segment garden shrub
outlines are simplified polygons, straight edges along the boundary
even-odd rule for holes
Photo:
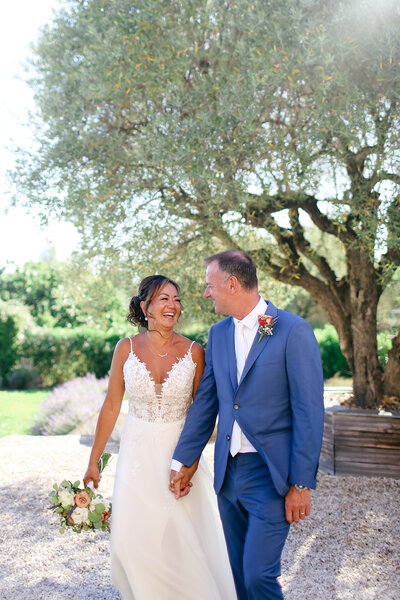
[[[37,388],[40,382],[37,370],[31,366],[20,366],[13,370],[11,374],[7,379],[7,388],[11,390],[26,390],[33,389]]]
[[[333,325],[328,324],[322,329],[315,329],[314,333],[317,339],[320,348],[322,361],[324,380],[337,375],[345,377],[350,377],[351,373],[347,362],[341,351],[340,347],[338,334]]]
[[[40,405],[34,422],[31,428],[31,433],[35,435],[61,435],[68,434],[78,425],[84,422],[100,410],[106,394],[108,382],[108,377],[97,379],[94,374],[89,374],[84,377],[76,378],[57,387],[44,399]]]
[[[0,316],[0,385],[5,382],[7,377],[18,360],[19,356],[17,343],[18,327],[15,320],[12,316]]]
[[[32,362],[39,374],[43,384],[47,386],[53,386],[85,375],[91,371],[98,378],[104,377],[108,372],[110,367],[114,349],[117,342],[124,335],[116,332],[107,332],[87,327],[79,327],[74,329],[58,328],[49,329],[45,328],[39,328],[35,330],[34,335],[27,336],[23,349],[23,355]]]
[[[0,385],[7,386],[7,378],[12,371],[15,365],[17,365],[21,355],[21,346],[23,339],[22,330],[25,326],[29,328],[33,328],[33,321],[27,307],[17,300],[11,300],[5,301],[0,298]]]

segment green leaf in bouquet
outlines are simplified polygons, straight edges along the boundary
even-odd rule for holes
[[[99,519],[99,521],[94,522],[94,528],[97,529],[97,530],[102,528],[102,523]]]
[[[97,505],[96,503],[95,509],[94,507],[95,512],[101,515],[104,511],[105,509],[105,505],[102,503],[98,503]]]
[[[55,512],[59,514],[63,513],[64,509],[62,507],[58,507]]]
[[[60,534],[64,534],[65,530],[65,529],[64,527],[60,527],[59,532]]]
[[[52,504],[58,504],[59,502],[57,495],[56,495],[52,497],[51,500]]]
[[[64,487],[69,488],[71,484],[69,481],[65,480],[64,479],[60,485]]]
[[[48,495],[49,497],[53,497],[57,495],[57,492],[55,491],[51,491]]]
[[[103,453],[100,458],[98,462],[99,473],[100,472],[101,474],[102,472],[109,462],[111,457],[111,454],[109,453]]]
[[[55,483],[53,485],[53,489],[57,491],[59,486]]]
[[[101,519],[101,514],[99,514],[95,511],[89,511],[88,516],[89,520],[93,523],[99,522]]]
[[[83,524],[83,528],[86,532],[87,531],[89,530],[89,526],[85,523]]]
[[[80,480],[76,480],[78,481],[75,481],[72,487],[77,488],[79,488],[80,484]]]

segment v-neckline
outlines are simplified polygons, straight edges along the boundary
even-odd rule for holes
[[[187,351],[184,356],[180,357],[172,364],[170,368],[166,373],[164,381],[160,383],[156,383],[154,378],[150,370],[147,366],[145,362],[143,361],[131,350],[128,356],[127,360],[129,360],[130,356],[134,357],[144,368],[150,380],[154,387],[154,390],[157,396],[156,390],[156,386],[161,386],[161,392],[163,391],[163,387],[168,381],[172,372],[177,365],[181,364],[182,361],[190,354],[191,346]]]

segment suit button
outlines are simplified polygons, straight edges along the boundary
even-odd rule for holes
[[[238,404],[234,404],[233,407],[236,411],[239,407],[239,405]]]
[[[230,435],[226,435],[226,439],[229,441],[231,438],[231,436]]]

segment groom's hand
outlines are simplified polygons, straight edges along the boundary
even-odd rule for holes
[[[175,494],[176,500],[188,494],[193,484],[190,481],[197,469],[200,460],[200,456],[190,467],[182,466],[179,472],[175,471],[171,469],[170,479],[170,483],[169,490]]]
[[[291,486],[285,497],[285,505],[286,519],[290,524],[294,522],[298,523],[302,519],[310,515],[311,507],[311,497],[310,490],[299,491],[293,486]]]
[[[187,467],[182,466],[179,472],[172,470],[170,472],[170,482],[169,487],[170,491],[174,493],[177,500],[178,499],[187,495],[190,491],[190,489],[193,485],[190,479],[192,475]]]

